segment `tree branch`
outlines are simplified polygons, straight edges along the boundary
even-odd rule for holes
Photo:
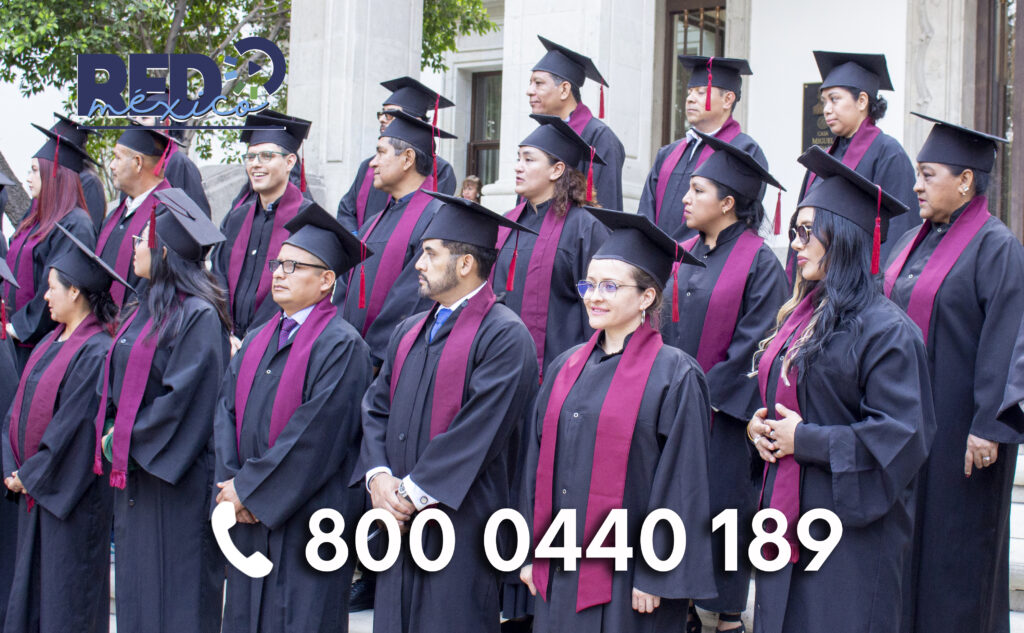
[[[174,52],[177,39],[185,17],[188,7],[188,0],[177,0],[173,19],[172,19],[170,31],[165,44],[165,53],[170,54]]]

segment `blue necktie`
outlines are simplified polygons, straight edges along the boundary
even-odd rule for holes
[[[452,313],[452,309],[441,307],[436,314],[434,322],[429,333],[428,342],[432,342],[437,332],[443,324]]]

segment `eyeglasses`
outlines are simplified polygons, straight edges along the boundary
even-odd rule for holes
[[[267,261],[267,264],[269,269],[272,273],[276,271],[278,267],[282,268],[284,274],[290,274],[294,273],[297,266],[301,267],[318,268],[324,270],[329,270],[328,267],[320,265],[294,261],[295,260],[280,260],[275,259]]]
[[[613,296],[619,288],[627,287],[638,288],[641,287],[636,285],[621,284],[617,282],[609,280],[603,280],[599,282],[592,282],[585,280],[581,280],[576,283],[578,294],[583,298],[589,293],[595,290],[595,289],[605,296]]]
[[[245,153],[242,157],[245,163],[250,164],[256,162],[258,157],[260,163],[268,163],[273,159],[275,155],[287,156],[289,153],[285,152],[273,151],[266,151]]]
[[[789,236],[791,241],[798,238],[803,245],[807,245],[809,242],[813,234],[813,225],[808,224],[806,225],[800,225],[790,229]]]
[[[131,236],[133,248],[137,248],[140,244],[147,240],[147,238],[139,235],[135,235]]]
[[[394,112],[397,110],[383,110],[377,112],[376,115],[378,120],[382,118],[382,117],[386,118],[388,122],[395,118]]]

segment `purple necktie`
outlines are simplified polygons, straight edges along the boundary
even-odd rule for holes
[[[278,348],[279,350],[285,346],[289,339],[292,331],[299,325],[297,321],[291,318],[287,317],[283,319],[278,339]]]

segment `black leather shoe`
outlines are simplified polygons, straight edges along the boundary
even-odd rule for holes
[[[374,604],[375,586],[375,577],[371,576],[368,578],[364,576],[352,584],[350,588],[349,599],[349,612],[358,612],[373,609]]]

